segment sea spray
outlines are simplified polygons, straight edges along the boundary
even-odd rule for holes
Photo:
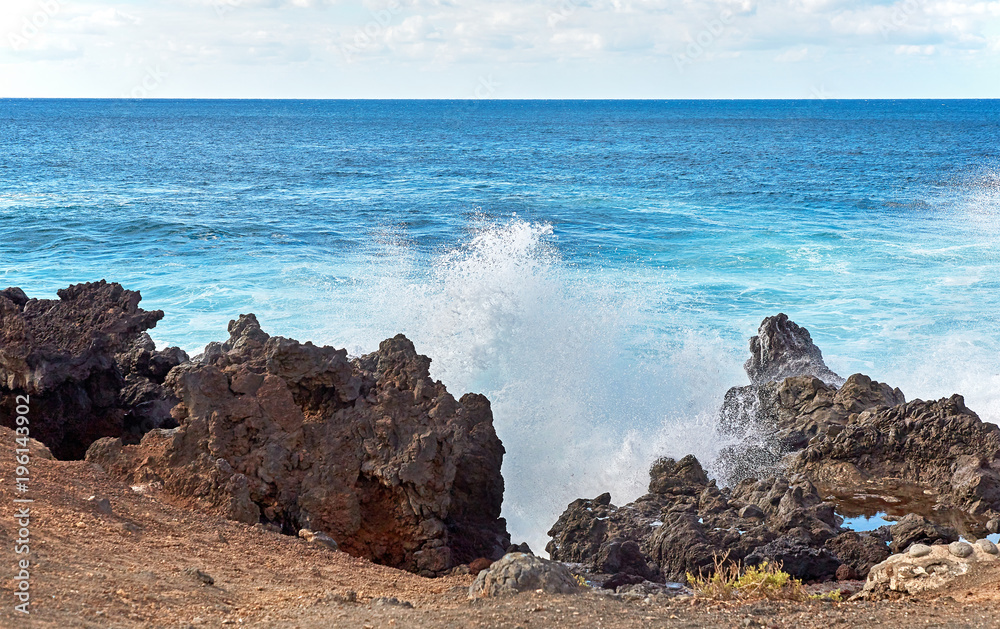
[[[492,402],[496,428],[507,450],[503,470],[506,486],[504,513],[515,540],[526,540],[538,552],[545,546],[547,529],[571,500],[611,491],[615,501],[624,503],[645,492],[649,465],[659,456],[679,457],[691,452],[710,464],[721,445],[715,434],[716,412],[727,385],[743,382],[737,356],[713,333],[684,328],[656,311],[668,290],[656,295],[657,304],[626,271],[605,276],[564,262],[558,252],[553,226],[516,219],[493,221],[479,217],[464,244],[437,254],[429,264],[421,264],[415,251],[401,235],[380,238],[381,251],[372,256],[360,288],[369,299],[359,310],[367,315],[367,325],[353,330],[355,352],[372,345],[389,330],[407,333],[420,352],[432,357],[432,374],[457,394],[468,391],[483,392]]]

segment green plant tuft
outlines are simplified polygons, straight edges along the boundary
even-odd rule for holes
[[[714,570],[710,576],[687,574],[688,583],[697,595],[716,600],[740,600],[773,599],[804,601],[809,599],[801,581],[784,572],[780,563],[764,562],[755,566],[742,567],[739,563],[727,562],[728,554],[714,558]]]

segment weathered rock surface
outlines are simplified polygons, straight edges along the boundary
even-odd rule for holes
[[[860,532],[848,531],[826,541],[825,547],[854,572],[858,578],[866,578],[872,567],[888,558],[891,554],[884,537],[877,532]]]
[[[781,313],[775,316],[765,318],[759,327],[757,336],[750,339],[751,357],[744,366],[753,384],[759,385],[795,376],[812,376],[837,387],[844,383],[844,379],[829,369],[823,360],[821,350],[814,344],[808,331],[788,319],[787,315]]]
[[[889,547],[893,553],[899,553],[905,551],[914,544],[922,544],[929,545],[939,543],[949,543],[959,540],[959,534],[953,528],[939,525],[918,514],[912,513],[904,517],[889,528],[891,539]]]
[[[750,340],[751,358],[744,366],[752,384],[730,389],[725,396],[720,412],[719,433],[736,443],[723,451],[717,465],[719,476],[727,483],[735,483],[745,478],[756,477],[779,463],[786,454],[805,448],[815,438],[840,432],[852,415],[868,409],[890,407],[906,401],[900,390],[872,380],[863,374],[854,374],[845,380],[828,369],[823,361],[819,348],[814,345],[807,330],[788,320],[787,316],[780,314],[763,320],[757,336]]]
[[[480,572],[469,589],[468,598],[473,599],[485,597],[510,596],[521,592],[540,590],[552,594],[571,594],[579,591],[581,587],[566,566],[556,561],[547,560],[530,554],[520,553],[510,553],[494,563],[487,569]]]
[[[752,556],[757,561],[780,559],[794,564],[795,575],[807,579],[819,579],[834,575],[841,562],[824,547],[824,542],[840,533],[832,505],[823,502],[809,482],[790,482],[782,476],[761,481],[747,480],[732,490],[720,490],[692,455],[677,461],[663,458],[651,467],[649,493],[622,508],[611,504],[608,493],[591,500],[580,499],[571,503],[548,534],[553,538],[546,549],[554,559],[578,564],[595,575],[614,572],[634,575],[647,580],[684,581],[687,573],[710,572],[717,557],[739,562]],[[629,559],[609,565],[607,560],[627,547]],[[637,546],[644,561],[631,555]]]
[[[115,355],[129,347],[142,332],[153,327],[163,316],[162,311],[147,312],[139,308],[140,294],[104,280],[95,283],[79,284],[58,291],[58,300],[29,299],[18,287],[0,291],[0,417],[4,426],[14,426],[17,395],[30,395],[32,434],[47,445],[59,459],[81,458],[90,444],[101,437],[122,435],[131,405],[119,395],[126,382],[115,361]]]
[[[175,346],[158,351],[148,334],[142,333],[126,351],[117,355],[116,361],[125,382],[120,394],[122,402],[127,409],[124,421],[124,430],[122,438],[125,443],[138,443],[144,434],[155,428],[172,428],[178,425],[170,415],[171,409],[180,401],[169,387],[164,386],[165,379],[172,368],[189,361],[188,354]]]
[[[969,571],[973,564],[1000,562],[995,545],[975,543],[958,542],[950,545],[927,546],[919,544],[912,546],[908,552],[893,555],[883,562],[872,568],[860,595],[867,598],[879,598],[890,592],[896,592],[912,594],[941,587]]]
[[[788,573],[804,579],[863,577],[895,552],[917,543],[945,543],[1000,527],[1000,430],[969,411],[960,396],[935,402],[905,401],[902,391],[857,373],[844,380],[828,369],[807,331],[780,315],[763,320],[757,337],[751,339],[751,358],[745,366],[752,385],[730,389],[725,398],[719,424],[720,435],[736,443],[723,451],[713,470],[727,488],[719,489],[692,456],[678,462],[665,458],[652,466],[649,493],[623,508],[612,505],[608,494],[572,503],[549,533],[554,538],[547,548],[553,558],[577,563],[595,574],[613,571],[623,564],[606,564],[604,559],[629,541],[639,547],[647,567],[666,579],[683,580],[686,573],[711,570],[716,556],[746,563],[781,562]],[[867,512],[872,502],[914,508],[898,522],[869,533],[847,532],[833,508],[836,501],[853,511]],[[624,582],[643,577],[642,562],[632,559],[609,582]]]
[[[265,334],[252,314],[231,322],[229,341],[210,344],[198,361],[173,367],[163,383],[181,400],[172,412],[178,428],[152,430],[134,447],[112,438],[96,442],[86,455],[113,475],[138,484],[162,483],[163,490],[197,506],[245,522],[264,521],[292,534],[301,529],[328,534],[347,553],[427,575],[436,575],[480,557],[499,558],[510,543],[504,521],[499,517],[503,493],[500,469],[504,450],[494,430],[488,399],[470,393],[457,400],[429,376],[430,359],[417,354],[411,342],[401,335],[383,342],[378,351],[352,362],[344,351]]]
[[[812,376],[793,376],[778,382],[732,388],[727,392],[720,415],[719,431],[728,437],[740,439],[740,443],[723,454],[723,476],[735,482],[776,464],[787,454],[805,448],[814,438],[837,435],[845,427],[851,416],[872,408],[883,409],[906,402],[902,392],[861,374],[853,374],[839,390]]]
[[[836,483],[842,486],[859,485],[871,478],[892,478],[934,488],[938,494],[938,505],[943,508],[959,509],[976,516],[1000,511],[1000,428],[993,424],[982,422],[978,416],[966,407],[962,396],[955,396],[931,402],[916,400],[890,408],[870,409],[851,419],[840,432],[817,441],[796,456],[789,467],[819,483]]]

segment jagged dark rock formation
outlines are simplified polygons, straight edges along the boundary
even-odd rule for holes
[[[874,381],[862,374],[854,374],[838,389],[813,376],[792,376],[781,381],[733,388],[727,392],[720,415],[719,429],[722,434],[739,441],[724,452],[719,463],[720,476],[733,483],[757,475],[759,471],[775,465],[787,454],[804,448],[816,437],[833,435],[842,430],[851,416],[872,408],[886,408],[905,402],[905,397],[899,389]]]
[[[189,361],[188,354],[175,346],[158,352],[148,334],[142,333],[126,352],[116,355],[117,366],[126,380],[119,396],[127,410],[124,420],[124,431],[121,437],[125,443],[138,443],[143,435],[153,429],[177,427],[177,423],[170,415],[171,409],[180,401],[168,387],[164,386],[165,379],[172,368]]]
[[[32,435],[45,443],[59,459],[82,458],[88,446],[99,437],[123,435],[130,404],[119,395],[126,382],[115,361],[115,355],[125,350],[144,331],[153,327],[163,316],[162,311],[147,312],[138,308],[140,294],[104,280],[95,283],[79,284],[58,291],[59,300],[30,299],[18,287],[0,291],[0,419],[5,426],[14,426],[14,406],[17,395],[30,395]]]
[[[980,535],[1000,520],[1000,430],[966,408],[960,395],[934,402],[906,402],[902,391],[857,373],[844,380],[828,369],[807,331],[780,315],[763,320],[758,336],[750,340],[752,357],[745,366],[752,385],[732,388],[726,395],[719,422],[720,435],[736,443],[724,450],[713,471],[733,489],[719,489],[693,457],[661,460],[652,466],[649,493],[623,508],[612,505],[608,494],[571,503],[549,533],[554,538],[547,548],[553,558],[577,564],[615,584],[650,578],[643,565],[669,579],[683,580],[685,575],[711,569],[717,556],[750,564],[766,561],[780,562],[790,574],[808,579],[864,577],[874,566],[915,543],[939,544],[955,541],[960,533],[948,523],[959,523],[968,534]],[[865,534],[844,530],[834,510],[835,502],[861,496],[884,495],[887,503],[904,503],[922,512],[911,511],[895,524]],[[642,558],[608,563],[605,558],[621,552],[627,542]]]
[[[843,533],[825,542],[825,548],[831,552],[854,572],[857,578],[865,578],[873,566],[887,559],[890,555],[890,551],[886,544],[888,532],[883,530],[868,532],[857,532],[851,531]]]
[[[607,493],[593,500],[579,500],[572,502],[549,532],[552,539],[546,549],[553,559],[583,564],[586,569],[609,580],[611,569],[652,580],[655,572],[671,581],[684,581],[688,572],[696,574],[712,570],[716,557],[736,561],[787,560],[797,576],[808,579],[820,579],[832,576],[841,562],[822,545],[840,532],[832,504],[824,503],[809,482],[791,482],[781,477],[742,483],[731,491],[719,489],[692,455],[677,461],[662,458],[651,468],[649,493],[624,507],[613,506]],[[644,561],[632,556],[628,561],[609,566],[606,559],[630,543],[638,547]]]
[[[759,327],[758,335],[750,340],[751,357],[745,365],[745,369],[752,383],[758,385],[781,380],[794,376],[812,376],[834,386],[839,386],[844,383],[844,379],[829,369],[823,360],[821,350],[814,344],[808,331],[788,319],[787,315],[781,313],[776,316],[765,318]]]
[[[963,397],[956,395],[949,398],[928,402],[918,400],[888,408],[869,409],[851,418],[840,432],[831,434],[811,445],[792,459],[791,468],[818,482],[860,486],[871,478],[892,478],[932,488],[937,494],[939,507],[963,510],[974,516],[1000,512],[1000,427],[983,421],[965,406]]]
[[[228,342],[210,344],[199,359],[172,368],[163,383],[181,400],[172,413],[179,427],[148,432],[138,446],[124,446],[119,438],[96,441],[86,456],[115,476],[136,483],[161,483],[164,491],[199,508],[215,511],[242,522],[271,522],[292,535],[301,528],[328,534],[348,553],[423,574],[436,575],[480,557],[500,559],[510,542],[500,511],[504,487],[500,471],[504,449],[494,430],[489,402],[482,395],[468,394],[457,400],[429,376],[430,359],[417,354],[411,342],[401,335],[383,342],[378,351],[352,362],[344,351],[265,334],[252,314],[230,322]]]

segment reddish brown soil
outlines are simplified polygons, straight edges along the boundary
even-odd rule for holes
[[[925,596],[885,602],[719,604],[685,597],[651,604],[615,600],[592,593],[573,596],[553,596],[531,593],[508,599],[469,602],[465,597],[471,576],[427,579],[307,544],[302,540],[194,512],[166,502],[157,494],[143,494],[111,479],[93,464],[34,458],[31,463],[31,578],[31,615],[15,612],[14,497],[14,470],[12,434],[4,429],[0,446],[0,536],[4,549],[1,561],[0,627],[105,628],[193,627],[358,628],[573,627],[613,628],[640,627],[775,627],[790,628],[871,627],[1000,627],[1000,569],[974,572],[944,591]],[[93,495],[109,498],[114,511],[102,515],[87,498]],[[377,597],[394,597],[414,607],[378,604]],[[215,579],[211,586],[203,583],[188,570],[198,569]]]

